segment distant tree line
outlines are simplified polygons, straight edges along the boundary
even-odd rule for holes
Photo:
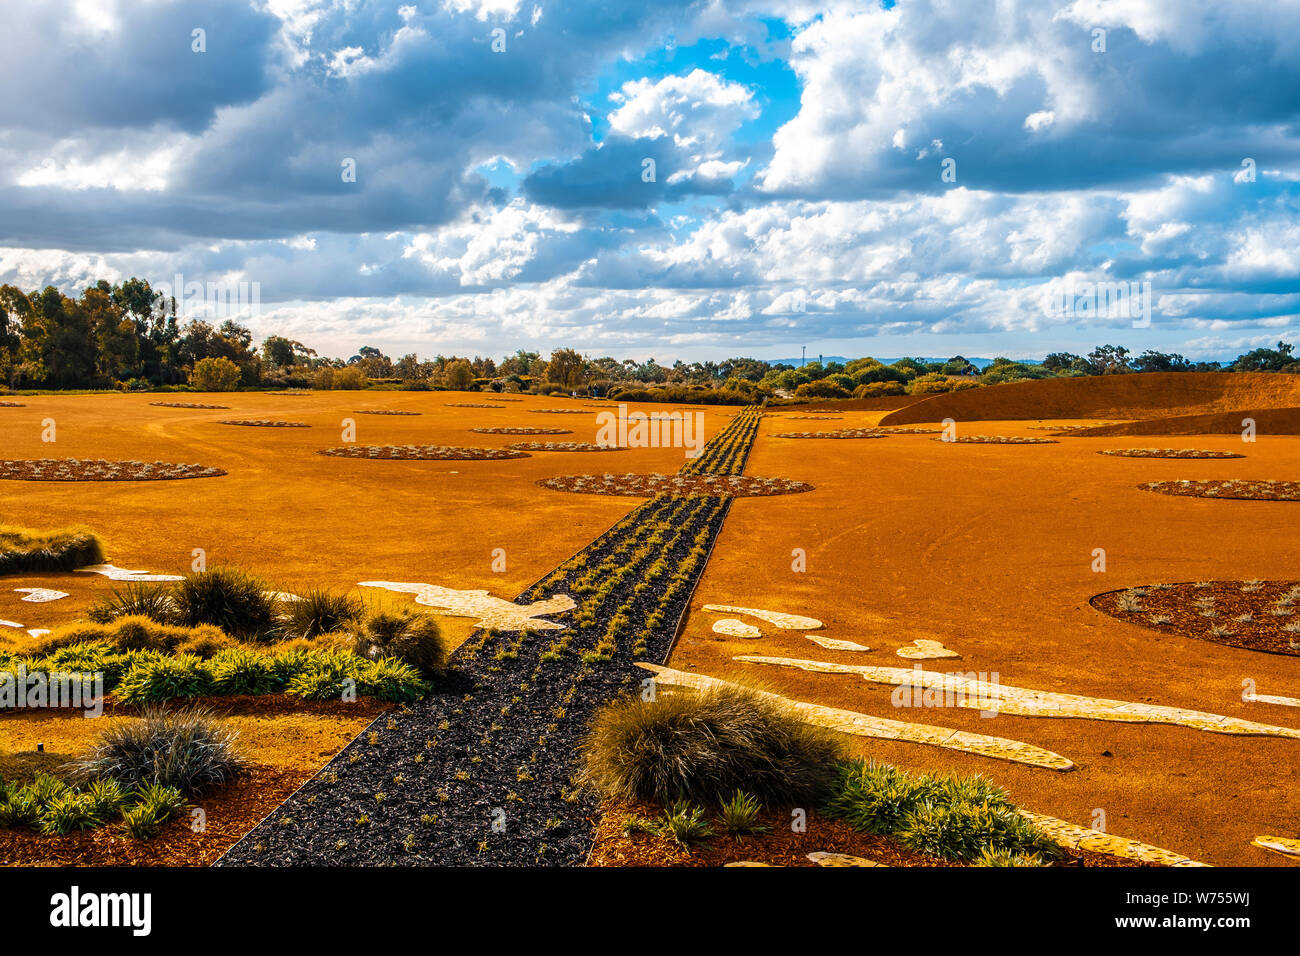
[[[52,286],[28,294],[11,285],[0,286],[0,385],[15,389],[125,389],[345,388],[476,389],[574,392],[635,400],[696,400],[742,403],[783,394],[801,398],[869,397],[949,391],[1028,379],[1149,372],[1228,371],[1300,373],[1300,362],[1290,344],[1254,349],[1229,363],[1193,362],[1177,354],[1148,350],[1133,358],[1122,346],[1102,345],[1083,356],[1059,351],[1036,363],[999,357],[982,371],[961,355],[940,362],[907,357],[888,364],[867,356],[842,363],[771,364],[755,357],[663,365],[652,359],[589,358],[570,348],[557,348],[547,357],[522,349],[500,361],[484,357],[437,356],[422,361],[413,352],[394,359],[367,345],[346,359],[322,357],[303,343],[274,334],[255,345],[251,330],[229,319],[218,324],[178,317],[175,299],[165,297],[144,280],[133,278],[115,285],[101,280],[73,299]]]

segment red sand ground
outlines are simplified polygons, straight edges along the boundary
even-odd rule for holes
[[[805,480],[817,488],[808,494],[736,501],[694,599],[689,621],[670,664],[719,677],[738,672],[758,677],[796,699],[1023,740],[1069,756],[1079,768],[1065,774],[922,746],[862,739],[857,751],[915,770],[982,772],[1009,790],[1019,805],[1088,826],[1096,809],[1105,811],[1108,830],[1220,865],[1296,865],[1248,844],[1257,834],[1300,834],[1300,741],[1210,734],[1179,727],[1007,716],[989,719],[958,709],[899,710],[890,704],[891,689],[855,678],[733,663],[733,654],[758,654],[888,666],[910,666],[893,652],[918,637],[937,640],[963,655],[962,660],[928,662],[931,670],[996,672],[1003,684],[1198,709],[1268,723],[1300,728],[1300,710],[1241,700],[1243,679],[1251,678],[1259,694],[1300,696],[1300,661],[1155,632],[1102,614],[1087,603],[1098,592],[1150,583],[1234,579],[1292,580],[1300,504],[1177,498],[1140,491],[1139,482],[1164,479],[1300,477],[1300,438],[1278,436],[1246,446],[1236,437],[1198,437],[1198,447],[1247,452],[1246,459],[1185,461],[1112,458],[1096,454],[1115,439],[1066,437],[1054,445],[955,445],[911,435],[861,442],[776,439],[789,424],[765,419],[746,473]],[[1192,383],[1124,375],[1121,389],[1107,379],[1033,383],[987,390],[1026,400],[1018,421],[981,421],[968,432],[1031,435],[1022,419],[1061,416],[1058,398],[1099,417],[1149,415]],[[750,606],[810,615],[826,622],[821,634],[872,646],[866,654],[825,650],[795,631],[765,630],[758,641],[713,635],[704,603]],[[963,416],[949,404],[979,398],[1005,412],[1002,399],[969,392],[904,410],[908,423]],[[881,416],[866,412],[846,415],[845,428],[871,425]],[[1107,573],[1092,572],[1093,548],[1107,549]],[[794,548],[806,549],[807,572],[791,571]],[[1139,409],[1135,398],[1152,382],[1152,408]],[[1093,399],[1084,394],[1091,384],[1105,394]],[[1257,408],[1265,387],[1249,396]]]

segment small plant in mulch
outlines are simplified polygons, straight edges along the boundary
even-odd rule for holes
[[[224,425],[252,427],[291,428],[300,428],[311,427],[308,423],[280,420],[222,420],[217,423]]]
[[[1243,454],[1230,452],[1200,449],[1148,448],[1127,448],[1119,449],[1100,450],[1097,454],[1119,457],[1173,459],[1222,459],[1245,458]]]
[[[222,476],[228,474],[223,469],[204,466],[197,463],[146,462],[134,460],[117,461],[69,459],[0,460],[0,479],[30,481],[129,481],[174,480]]]
[[[472,433],[507,435],[555,435],[572,434],[572,430],[560,428],[531,427],[515,426],[498,426],[496,427],[482,427],[469,429]]]
[[[1243,500],[1278,501],[1300,501],[1300,482],[1291,481],[1234,479],[1230,480],[1186,480],[1150,482],[1137,486],[1141,489],[1168,495]]]
[[[691,474],[680,472],[674,475],[653,473],[645,474],[597,474],[557,476],[537,481],[540,486],[559,491],[590,494],[647,497],[663,494],[674,495],[697,495],[727,497],[766,496],[801,493],[815,490],[811,484],[782,478],[763,478],[748,476],[720,474]]]
[[[128,835],[137,839],[151,839],[162,825],[188,804],[180,790],[152,785],[132,790],[111,779],[91,781],[86,787],[74,786],[42,772],[31,783],[20,786],[7,784],[0,779],[0,827],[31,829],[42,835],[55,836],[102,827],[117,821]]]
[[[321,450],[319,454],[336,457],[375,460],[432,460],[443,461],[515,459],[529,457],[527,453],[510,449],[483,448],[429,445],[392,445],[382,446],[347,445]]]
[[[157,401],[148,403],[152,406],[187,409],[214,410],[224,410],[229,409],[229,406],[214,404]]]
[[[422,414],[422,412],[405,410],[377,409],[369,409],[365,410],[355,410],[353,414],[379,415],[384,416],[417,416]]]
[[[524,451],[579,452],[622,451],[627,449],[619,446],[585,442],[552,442],[533,441],[511,443],[507,447],[511,449]]]
[[[1246,581],[1204,581],[1189,583],[1151,585],[1095,595],[1089,602],[1094,608],[1117,618],[1164,633],[1205,640],[1244,649],[1289,655],[1300,655],[1300,582],[1250,580]]]
[[[1041,444],[1058,443],[1055,439],[1024,436],[977,435],[970,436],[960,436],[949,438],[936,438],[930,440],[948,443],[981,444]]]

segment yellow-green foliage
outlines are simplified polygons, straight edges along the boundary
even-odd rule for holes
[[[39,531],[8,525],[0,525],[0,574],[11,574],[23,572],[68,571],[91,564],[103,563],[104,558],[102,547],[97,537],[85,528],[71,528],[49,531]]]
[[[80,622],[61,627],[37,639],[29,645],[33,653],[43,656],[59,649],[79,644],[104,643],[118,651],[148,650],[166,653],[184,653],[206,658],[239,644],[215,626],[205,625],[190,627],[162,624],[141,615],[128,615],[107,624]]]

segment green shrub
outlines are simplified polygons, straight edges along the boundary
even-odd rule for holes
[[[669,836],[680,846],[687,849],[693,844],[711,836],[713,832],[706,819],[704,810],[684,800],[675,802],[664,810],[663,825],[659,831]]]
[[[207,357],[195,362],[190,374],[190,384],[197,390],[203,392],[219,392],[234,391],[240,383],[242,375],[239,365],[225,357]]]
[[[102,545],[93,533],[84,529],[74,528],[51,531],[37,531],[9,525],[0,525],[0,575],[60,571],[71,571],[84,566],[103,563],[104,557]]]
[[[981,776],[932,775],[912,776],[888,765],[852,761],[840,764],[832,794],[822,807],[823,815],[844,821],[860,831],[892,835],[908,848],[940,858],[969,861],[977,859],[984,851],[1009,853],[1017,856],[1056,859],[1061,855],[1058,847],[1015,809],[1005,792]]]
[[[985,867],[1041,867],[1047,865],[1043,858],[1036,854],[1020,855],[1007,850],[993,850],[985,848],[980,853],[974,865]]]
[[[136,807],[148,809],[159,822],[164,822],[189,805],[181,789],[154,782],[142,784],[131,797]]]
[[[198,708],[172,711],[148,711],[139,719],[116,721],[103,732],[90,754],[77,762],[77,773],[85,779],[115,781],[127,790],[172,789],[182,795],[191,796],[234,779],[242,770],[244,764],[235,747],[236,734],[224,727],[206,711]]]
[[[375,699],[398,703],[409,703],[422,697],[428,692],[428,685],[422,678],[420,673],[411,665],[393,658],[384,658],[377,661],[361,661],[358,673],[358,693]]]
[[[63,781],[44,773],[38,773],[32,782],[26,789],[41,810],[45,809],[53,802],[69,792],[69,787]]]
[[[118,814],[127,801],[127,794],[116,780],[109,778],[92,780],[84,792],[90,801],[92,810],[100,822],[106,822]]]
[[[282,689],[285,682],[278,677],[273,658],[263,653],[241,648],[221,651],[209,661],[209,667],[214,693],[222,695],[251,695],[271,693]]]
[[[368,616],[357,633],[354,648],[358,656],[374,661],[384,658],[392,658],[410,665],[424,676],[436,676],[445,670],[448,655],[446,645],[436,620],[430,615],[405,612],[392,613],[382,612]]]
[[[51,654],[65,648],[83,644],[102,644],[117,652],[150,651],[166,654],[180,652],[193,652],[189,649],[204,650],[212,653],[231,644],[231,640],[218,628],[208,625],[189,627],[161,623],[145,615],[133,614],[114,619],[107,623],[76,623],[57,628],[33,642],[33,649],[39,654]]]
[[[153,657],[136,661],[122,677],[115,688],[116,697],[125,703],[138,704],[160,703],[177,698],[199,697],[213,693],[213,677],[204,661],[194,655],[178,655],[173,657]]]
[[[321,635],[345,630],[355,624],[362,612],[361,602],[353,596],[322,589],[313,589],[300,596],[300,600],[286,602],[286,614],[285,631],[292,636],[310,639]]]
[[[177,622],[189,626],[212,625],[235,637],[272,641],[278,634],[275,600],[267,583],[253,575],[235,568],[213,568],[206,571],[191,574],[176,584],[173,595],[177,608]]]
[[[101,823],[95,811],[95,806],[88,795],[69,790],[49,802],[42,812],[40,820],[40,832],[49,835],[63,835],[76,830],[83,830],[95,827]]]
[[[139,840],[148,840],[156,836],[163,821],[159,819],[155,810],[147,806],[141,805],[130,808],[124,811],[122,816],[124,829],[132,837]]]
[[[842,753],[840,742],[831,732],[805,724],[791,707],[746,686],[726,685],[702,691],[659,694],[650,702],[633,695],[607,703],[597,712],[583,746],[583,779],[607,798],[668,804],[682,798],[717,806],[742,787],[764,804],[796,805],[817,799],[834,778],[835,766]]]
[[[34,827],[38,825],[43,809],[24,787],[22,790],[10,793],[6,799],[0,802],[0,827]]]

